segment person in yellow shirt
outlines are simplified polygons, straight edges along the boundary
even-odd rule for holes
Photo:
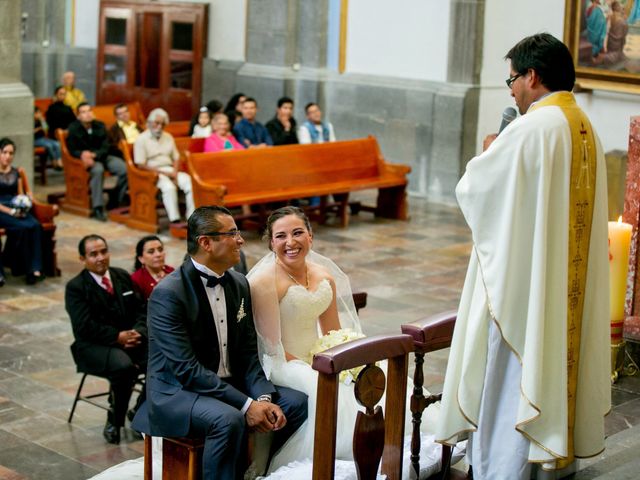
[[[71,71],[68,71],[63,74],[62,78],[62,82],[66,90],[66,94],[65,98],[64,103],[76,111],[79,104],[87,101],[84,93],[79,89],[75,87],[75,73]]]
[[[109,139],[112,144],[117,147],[118,143],[122,140],[126,140],[128,144],[134,144],[139,135],[143,130],[135,121],[131,119],[131,115],[127,104],[119,103],[114,108],[114,113],[117,121],[109,128]]]

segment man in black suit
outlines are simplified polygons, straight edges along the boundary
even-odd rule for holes
[[[301,392],[274,385],[267,380],[258,359],[249,283],[243,275],[229,269],[240,260],[240,250],[244,242],[229,211],[222,206],[199,207],[189,218],[187,244],[190,256],[180,268],[167,277],[154,289],[148,303],[149,335],[149,355],[147,400],[134,419],[133,428],[155,436],[178,437],[188,435],[205,437],[203,460],[204,479],[234,480],[242,477],[244,470],[242,462],[247,430],[274,432],[271,453],[275,452],[307,418],[307,396]]]
[[[79,274],[67,283],[65,293],[65,307],[71,319],[75,341],[70,348],[79,371],[107,378],[110,382],[110,408],[103,434],[108,443],[118,444],[120,440],[120,427],[124,426],[125,417],[134,385],[139,374],[145,372],[147,359],[147,330],[144,303],[135,293],[129,273],[122,269],[109,267],[110,257],[106,240],[98,235],[88,235],[81,240],[78,247],[81,260],[85,267]],[[145,399],[143,393],[139,397],[136,407]]]
[[[77,120],[71,123],[68,128],[67,144],[70,154],[81,159],[86,169],[90,172],[91,202],[94,216],[97,220],[106,221],[107,217],[103,208],[103,177],[105,169],[117,178],[115,196],[110,199],[108,208],[113,208],[122,205],[128,187],[126,165],[123,159],[110,154],[110,145],[108,140],[107,131],[104,123],[94,119],[92,108],[88,103],[84,102],[78,105],[77,114]]]

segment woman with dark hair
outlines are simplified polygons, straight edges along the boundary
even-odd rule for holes
[[[174,268],[165,264],[165,257],[166,255],[162,241],[156,235],[148,235],[139,240],[136,246],[136,256],[134,266],[134,272],[131,277],[135,288],[147,301],[157,283],[170,273],[174,271]]]
[[[247,98],[245,94],[241,93],[236,93],[230,99],[225,107],[224,112],[229,119],[232,128],[242,117],[240,109],[242,105]]]
[[[25,194],[18,169],[12,166],[12,163],[16,149],[15,143],[7,138],[1,138],[0,143],[0,227],[5,229],[7,237],[3,257],[10,260],[12,273],[18,275],[26,274],[26,283],[31,285],[44,278],[42,272],[42,228],[39,222],[29,211],[32,200]],[[0,265],[0,285],[4,284],[4,272]]]

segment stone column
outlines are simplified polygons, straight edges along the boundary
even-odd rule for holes
[[[17,150],[13,165],[24,167],[31,180],[33,173],[33,96],[30,90],[21,80],[21,3],[14,0],[0,0],[0,55],[0,107],[0,136],[11,138],[16,144]]]

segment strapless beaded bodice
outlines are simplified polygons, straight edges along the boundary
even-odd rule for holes
[[[287,352],[306,362],[310,361],[309,352],[319,337],[318,318],[331,304],[333,294],[331,286],[328,280],[324,279],[319,284],[315,291],[310,291],[300,285],[293,285],[289,287],[285,295],[280,302],[280,313],[282,340],[282,345]]]

